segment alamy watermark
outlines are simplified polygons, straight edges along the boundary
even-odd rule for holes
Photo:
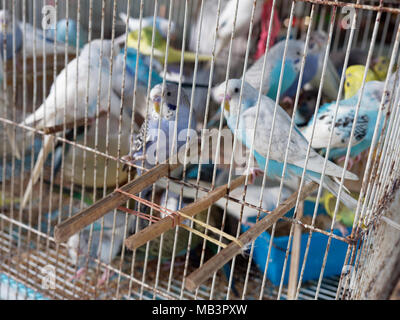
[[[45,30],[55,29],[56,23],[57,22],[56,19],[57,15],[56,14],[56,9],[53,5],[49,4],[42,7],[42,19],[41,24],[42,22],[42,28]]]
[[[50,265],[45,265],[41,270],[41,274],[43,275],[42,282],[42,289],[47,290],[55,290],[56,288],[56,284],[55,286],[56,280],[56,271],[54,266]]]
[[[354,7],[348,6],[344,6],[341,10],[342,14],[344,14],[344,16],[341,20],[340,23],[342,28],[347,30],[348,29],[355,29],[356,27],[356,23],[355,25],[354,21],[356,17],[356,11]],[[353,25],[354,22],[354,27]]]

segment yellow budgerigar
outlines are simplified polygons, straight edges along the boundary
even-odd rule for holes
[[[152,38],[153,30],[151,26],[142,29],[141,33],[140,44],[140,53],[147,55],[151,55],[152,49]],[[153,54],[159,61],[163,63],[165,59],[166,50],[167,42],[156,29],[154,39],[154,49]],[[139,30],[129,32],[127,46],[138,50]],[[180,62],[181,58],[181,51],[170,46],[169,45],[168,58],[168,63]],[[196,54],[192,52],[184,51],[184,61],[195,61]],[[206,61],[211,60],[211,56],[199,54],[197,59],[200,61]]]
[[[345,99],[350,98],[356,94],[361,87],[365,70],[365,66],[361,65],[352,65],[346,69],[345,78],[345,89],[344,87],[345,95]],[[373,70],[369,69],[367,73],[366,82],[377,80],[379,80],[378,77]]]
[[[390,61],[391,60],[384,56],[379,56],[378,58],[374,59],[373,63],[372,61],[371,69],[374,71],[378,78],[378,80],[383,81],[385,80],[388,72]]]

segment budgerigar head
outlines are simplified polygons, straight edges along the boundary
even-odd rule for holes
[[[311,53],[317,54],[319,53],[323,53],[327,43],[328,37],[328,36],[325,32],[320,30],[321,31],[315,31],[311,32],[308,44],[310,54]]]
[[[152,113],[156,116],[160,116],[166,120],[173,121],[176,119],[176,115],[178,99],[178,85],[173,83],[166,83],[163,91],[163,85],[159,84],[153,87],[150,93],[150,98],[153,103],[154,113]],[[181,88],[181,95],[179,103],[180,114],[182,108],[187,108],[189,105],[189,101],[185,93],[183,88]]]
[[[291,62],[296,72],[299,72],[301,68],[301,64],[304,52],[304,42],[300,40],[289,39],[287,44],[286,59],[287,62]],[[271,53],[269,56],[273,59],[283,59],[285,44],[286,40],[282,40],[273,47],[271,49]],[[276,46],[276,49],[273,48]]]
[[[0,10],[0,30],[3,30],[3,25],[7,25],[7,31],[8,33],[11,29],[12,25],[12,17],[9,11],[7,10]]]
[[[371,66],[371,68],[375,73],[380,81],[384,81],[386,78],[388,72],[390,61],[391,60],[384,56],[379,56],[379,57],[373,60]]]
[[[231,79],[226,82],[221,83],[214,91],[214,94],[221,106],[222,109],[226,118],[232,116],[236,116],[240,110],[239,106],[242,80],[240,79]],[[244,106],[249,104],[248,101],[254,101],[258,96],[258,91],[252,87],[246,82],[244,82],[242,93],[241,105]],[[225,86],[226,88],[226,96],[225,93]]]
[[[160,34],[166,39],[168,34],[168,30],[169,20],[164,18],[158,17],[157,16],[156,25],[156,26]],[[170,38],[174,38],[176,35],[176,25],[173,20],[172,22],[171,20],[170,31]]]
[[[352,65],[346,69],[345,78],[345,89],[344,87],[345,95],[345,99],[346,99],[350,98],[356,94],[361,87],[364,75],[365,70],[365,66],[361,65]],[[371,81],[378,80],[378,79],[376,75],[373,71],[369,69],[367,72],[366,81],[367,82]]]
[[[369,100],[368,101],[374,100],[379,103],[370,104],[368,103],[363,103],[364,107],[365,106],[371,105],[378,106],[382,100],[382,96],[383,98],[383,103],[384,107],[387,107],[390,102],[392,96],[391,92],[390,83],[388,85],[387,90],[384,91],[384,88],[385,82],[381,81],[370,81],[365,84],[363,95],[363,102],[365,98]],[[361,88],[360,88],[354,97],[358,98],[361,92]]]

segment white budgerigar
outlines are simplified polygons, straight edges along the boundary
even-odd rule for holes
[[[61,72],[57,77],[51,88],[50,92],[44,103],[33,113],[26,118],[21,124],[28,126],[32,126],[37,129],[42,129],[66,123],[70,123],[74,121],[74,116],[78,119],[84,119],[86,112],[86,96],[88,96],[88,118],[92,118],[96,116],[97,105],[99,101],[100,112],[107,110],[108,102],[108,92],[110,60],[111,53],[114,51],[110,41],[106,40],[95,40],[83,48],[82,52],[78,59],[74,59]],[[32,190],[32,186],[36,183],[39,177],[40,171],[50,151],[55,135],[45,135],[43,145],[37,159],[24,195],[22,206],[26,204]],[[118,104],[119,98],[111,89],[111,104]],[[101,79],[100,88],[98,88],[98,79],[101,71]],[[102,52],[103,54],[101,60],[101,47],[103,46]]]
[[[249,29],[253,6],[254,4],[254,0],[230,0],[221,9],[222,11],[220,16],[218,32],[217,33],[217,44],[216,55],[218,55],[225,46],[227,46],[230,40],[234,21],[235,17],[236,6],[238,6],[235,28],[235,36],[246,35]],[[256,4],[254,15],[253,25],[256,25],[260,21],[262,13],[262,8],[264,1],[258,0]]]

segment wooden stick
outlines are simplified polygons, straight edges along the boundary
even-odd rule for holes
[[[66,130],[67,130],[73,129],[75,126],[75,124],[77,128],[84,125],[85,124],[85,120],[86,119],[82,118],[80,119],[76,119],[76,121],[73,121],[65,124],[60,124],[53,126],[43,128],[43,132],[46,134],[50,134],[60,132],[64,130],[64,126]],[[99,114],[98,118],[102,118],[101,117],[106,115],[107,111],[104,110],[99,112]],[[89,126],[94,120],[95,122],[96,117],[92,118],[88,118],[87,120]]]
[[[298,272],[300,256],[301,244],[301,236],[302,226],[298,224],[295,224],[294,227],[293,240],[291,252],[290,256],[291,258],[288,286],[288,291],[287,296],[288,300],[294,300],[295,298],[297,288]],[[296,219],[299,220],[302,218],[304,209],[304,201],[300,201],[298,209],[296,213]]]
[[[188,290],[193,291],[202,283],[209,278],[219,269],[225,265],[229,261],[238,254],[242,252],[243,248],[233,241],[227,247],[223,249],[216,255],[210,259],[202,266],[189,275],[186,279],[185,285]],[[245,232],[238,238],[242,244],[247,244],[255,240],[259,235],[276,222],[286,213],[295,206],[299,192],[297,191],[290,196],[287,200],[280,205],[268,215],[258,222],[251,228]],[[319,186],[316,182],[311,182],[301,189],[300,200],[303,200]]]
[[[117,191],[116,190],[92,205],[56,226],[54,232],[54,237],[56,242],[63,242],[68,240],[70,236],[71,236],[90,224],[99,219],[111,210],[115,209],[129,199],[129,197]],[[183,165],[181,161],[186,150],[186,148],[184,147],[179,150],[178,154],[173,155],[171,158],[160,164],[159,164],[135,179],[119,188],[123,191],[133,194],[137,194],[155,182],[162,177],[166,176],[172,171]],[[187,150],[190,152],[193,148],[193,146],[198,144],[198,140],[196,139],[189,143]],[[205,139],[211,138],[218,133],[214,132],[206,136]],[[188,162],[194,154],[186,159]]]
[[[55,227],[54,236],[56,242],[64,242],[71,236],[100,218],[108,212],[114,209],[130,198],[120,192],[114,191],[84,210],[73,216]],[[170,164],[166,161],[158,165],[153,168],[129,183],[126,184],[119,189],[129,193],[135,194],[139,193],[147,187],[156,181],[161,177],[168,175],[169,172],[180,166],[180,163],[176,164]]]
[[[133,250],[145,244],[149,241],[154,239],[174,227],[174,221],[170,217],[166,217],[161,220],[143,229],[125,240],[125,245],[128,249]],[[225,184],[208,193],[208,194],[197,201],[190,204],[178,211],[190,216],[194,216],[198,213],[206,209],[218,200],[227,194],[229,185]],[[246,176],[244,175],[237,178],[231,182],[230,190],[232,190],[243,184],[245,181]],[[182,216],[178,215],[177,220],[178,225],[179,224],[186,219]]]

